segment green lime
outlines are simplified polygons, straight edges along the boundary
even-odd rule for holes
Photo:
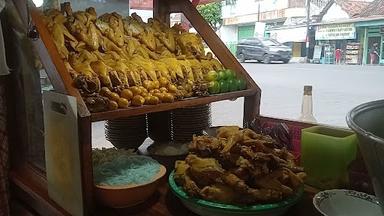
[[[225,80],[221,80],[220,83],[220,92],[223,93],[228,92],[229,90],[229,86],[227,81]]]
[[[208,90],[210,94],[215,94],[220,93],[220,86],[219,82],[215,81],[211,81],[210,83],[209,81],[209,85]]]
[[[226,80],[227,79],[227,75],[225,71],[220,71],[218,72],[218,76],[217,80]]]
[[[238,85],[237,80],[233,79],[228,79],[230,80],[227,80],[229,88],[229,90],[230,92],[235,91],[239,90],[238,89]]]
[[[238,79],[237,80],[238,90],[242,90],[246,89],[246,81],[244,79],[240,78]]]
[[[232,79],[236,78],[236,74],[233,70],[229,69],[226,69],[225,71],[227,79]]]
[[[218,73],[215,71],[210,71],[204,76],[206,77],[204,77],[207,82],[208,80],[208,82],[217,80],[218,76]]]

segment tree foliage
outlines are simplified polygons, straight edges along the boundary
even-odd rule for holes
[[[200,13],[203,17],[208,23],[212,28],[215,32],[216,31],[220,28],[222,24],[221,11],[221,6],[222,8],[221,2],[214,2],[212,3],[211,3],[203,5],[199,5],[197,8]]]

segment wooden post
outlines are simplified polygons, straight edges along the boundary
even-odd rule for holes
[[[93,187],[94,184],[93,179],[93,175],[92,152],[92,124],[90,116],[86,117],[78,117],[78,121],[79,147],[81,165],[82,179],[83,200],[85,215],[91,215],[94,208]]]
[[[168,25],[170,25],[170,14],[169,5],[167,1],[165,0],[153,0],[153,17],[167,24]]]

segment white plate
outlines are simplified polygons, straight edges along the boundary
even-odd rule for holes
[[[372,196],[365,193],[351,190],[333,189],[335,190],[328,190],[320,192],[315,195],[313,199],[313,203],[317,210],[321,213],[326,216],[383,216],[379,203],[375,196]]]

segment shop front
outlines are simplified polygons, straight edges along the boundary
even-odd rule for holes
[[[330,24],[320,25],[316,27],[315,37],[317,48],[316,50],[319,57],[319,61],[324,64],[360,64],[361,62],[360,54],[361,50],[361,45],[358,39],[358,31],[357,31],[354,23],[340,23],[338,24]]]
[[[300,58],[304,58],[306,54],[306,48],[305,44],[306,38],[306,33],[307,31],[305,26],[298,26],[292,27],[288,26],[290,27],[281,27],[270,29],[269,29],[267,33],[269,37],[274,39],[283,44],[291,47],[292,51],[292,57],[298,59],[296,60],[300,61]]]
[[[362,64],[384,64],[384,53],[383,55],[384,47],[384,18],[377,20],[365,21],[357,23],[356,24],[362,34],[361,43],[363,44],[362,57]]]

